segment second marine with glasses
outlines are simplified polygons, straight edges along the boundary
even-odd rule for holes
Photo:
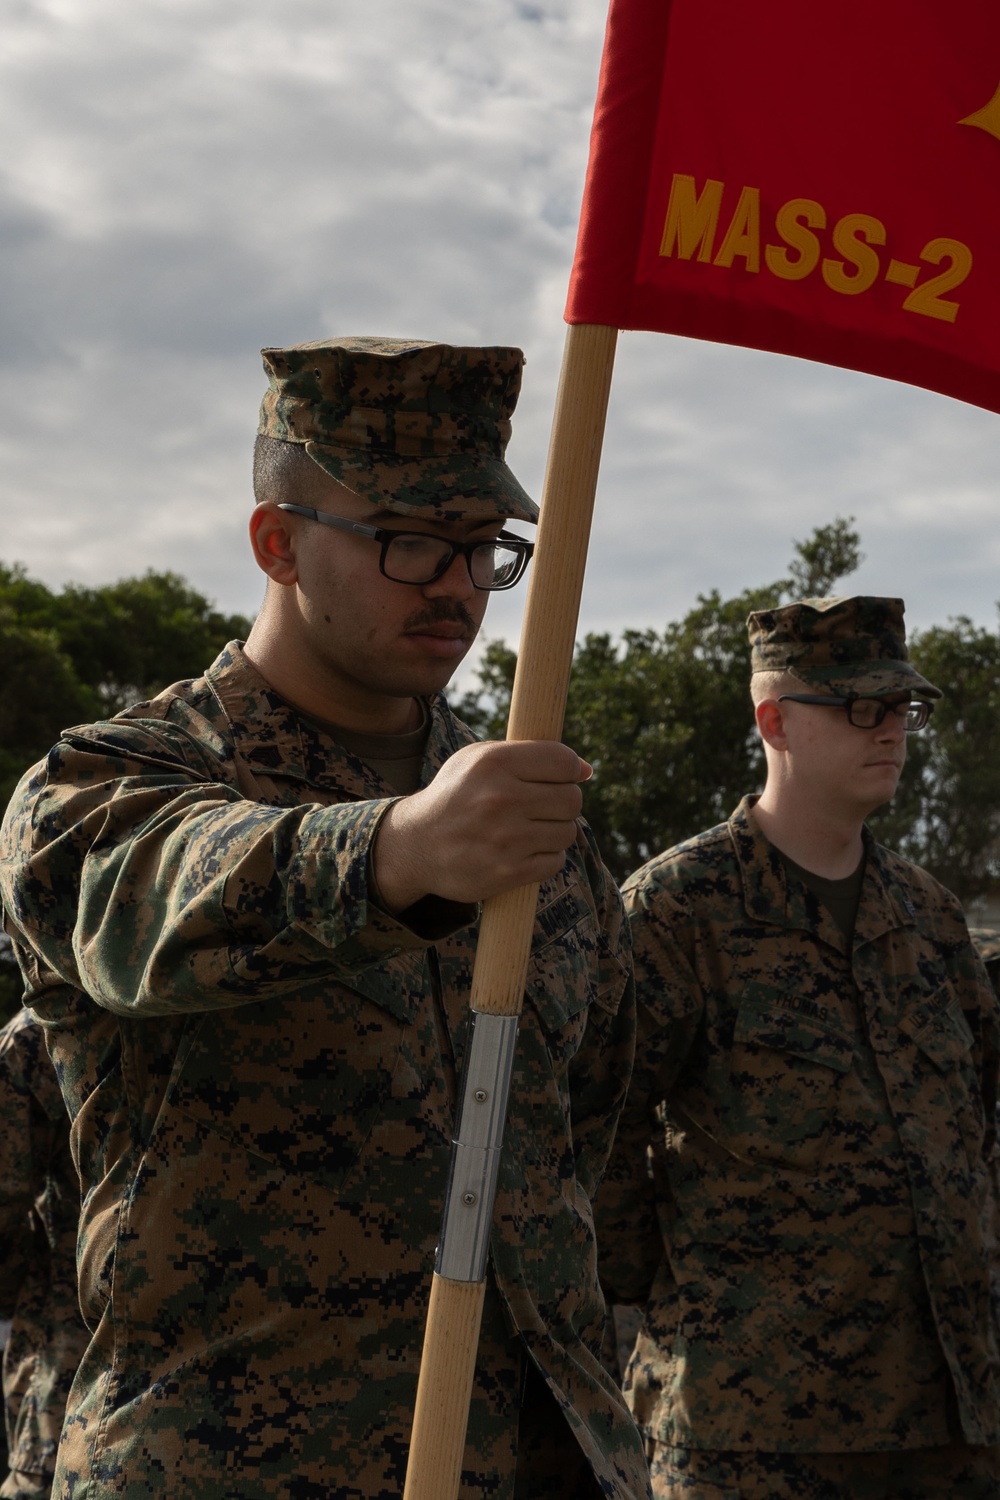
[[[997,1211],[995,1117],[1000,1033],[997,1004],[955,898],[922,870],[875,842],[864,820],[895,794],[909,733],[925,726],[939,691],[907,660],[901,599],[856,597],[806,600],[750,615],[751,695],[768,766],[764,792],[744,799],[728,821],[651,860],[625,884],[633,929],[639,1016],[635,1074],[597,1210],[602,1276],[614,1302],[644,1304],[644,1320],[625,1385],[648,1446],[655,1500],[827,1500],[833,1496],[996,1500],[1000,1415],[997,1349],[991,1288]]]

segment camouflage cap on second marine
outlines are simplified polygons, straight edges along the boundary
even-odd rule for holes
[[[835,694],[871,696],[905,691],[924,699],[941,698],[941,691],[920,675],[909,660],[905,643],[904,606],[902,599],[865,596],[835,597],[809,598],[782,607],[750,613],[747,624],[752,649],[752,672],[789,672],[810,687],[827,690]]]
[[[311,458],[337,481],[378,506],[427,519],[449,521],[475,515],[536,521],[539,511],[504,461],[524,360],[521,350],[511,347],[458,347],[425,341],[353,336],[323,339],[283,349],[265,348],[262,353],[270,387],[263,400],[258,431],[262,436],[303,445]]]

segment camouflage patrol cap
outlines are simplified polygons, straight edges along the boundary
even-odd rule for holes
[[[810,687],[825,689],[834,694],[871,696],[906,691],[923,699],[941,698],[941,691],[921,676],[909,661],[905,644],[904,605],[901,599],[863,596],[804,599],[779,608],[752,612],[747,621],[752,654],[752,672],[787,671]]]
[[[521,350],[511,347],[458,347],[426,341],[351,336],[323,339],[283,349],[267,348],[261,351],[270,386],[261,404],[259,434],[300,445],[327,474],[375,505],[426,519],[449,521],[476,516],[537,521],[538,510],[504,461],[524,360]]]

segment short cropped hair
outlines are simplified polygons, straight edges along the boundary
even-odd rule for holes
[[[253,462],[253,489],[256,502],[291,503],[307,499],[320,483],[323,472],[309,456],[302,444],[283,441],[259,434],[255,442]]]
[[[760,671],[752,673],[750,681],[750,695],[755,706],[766,699],[777,698],[783,693],[805,691],[805,685],[788,671]]]

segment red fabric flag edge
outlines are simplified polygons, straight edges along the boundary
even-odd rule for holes
[[[611,0],[590,142],[588,169],[565,321],[622,327],[623,302],[630,299],[640,242],[654,145],[672,0]],[[577,299],[585,285],[584,307],[577,307]]]

